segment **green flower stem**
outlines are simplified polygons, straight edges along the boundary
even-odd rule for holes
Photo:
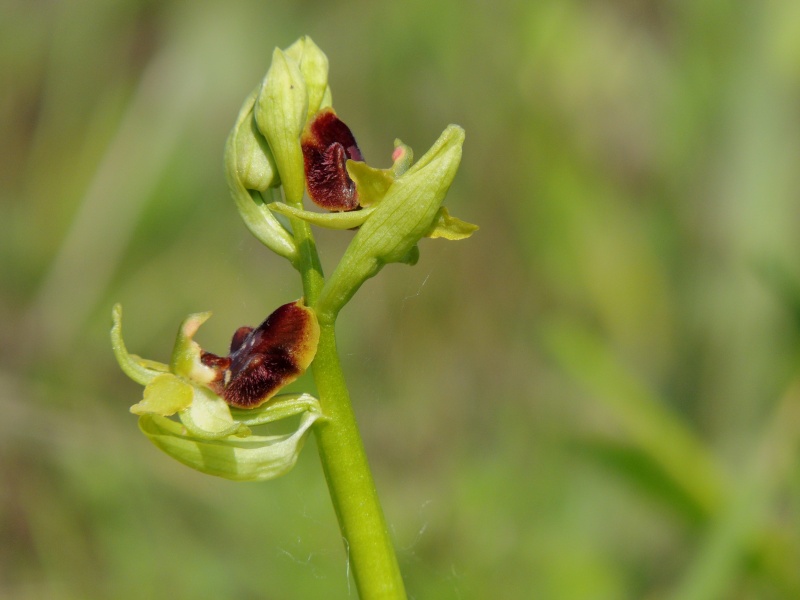
[[[346,542],[348,556],[360,597],[365,600],[380,599],[402,599],[406,598],[402,578],[363,446],[340,365],[336,347],[334,323],[321,324],[320,339],[316,357],[312,367],[326,421],[315,429],[322,464],[342,534]]]
[[[320,339],[315,359],[311,367],[319,395],[322,411],[326,419],[314,428],[322,464],[334,508],[345,543],[348,558],[360,597],[364,600],[382,599],[401,600],[406,598],[403,581],[357,425],[336,347],[334,319],[320,321]],[[300,252],[296,266],[301,274],[307,306],[314,306],[324,284],[324,279],[313,236],[307,223],[296,218],[290,220]]]

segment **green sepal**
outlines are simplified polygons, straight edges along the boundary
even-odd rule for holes
[[[112,345],[116,360],[124,373],[134,381],[142,385],[147,385],[157,377],[168,372],[168,365],[145,359],[128,352],[123,340],[121,327],[122,309],[121,304],[115,304],[112,310],[112,328],[110,333]]]
[[[171,373],[165,373],[156,377],[145,386],[142,401],[130,407],[130,412],[139,415],[147,414],[165,416],[170,416],[189,407],[193,401],[194,390],[190,384]]]
[[[284,51],[285,55],[296,62],[305,81],[308,99],[307,120],[321,108],[327,94],[330,100],[330,91],[328,85],[328,75],[329,65],[327,57],[309,36],[302,36]],[[327,106],[331,106],[329,100]]]
[[[294,239],[266,207],[261,199],[260,192],[280,184],[280,180],[272,153],[268,146],[266,139],[254,126],[254,106],[260,91],[260,86],[250,95],[241,108],[233,128],[227,139],[224,156],[226,176],[230,190],[242,219],[247,227],[255,237],[274,252],[294,262],[298,253]]]
[[[288,472],[294,465],[312,425],[322,417],[317,400],[308,394],[277,397],[264,407],[250,411],[234,411],[234,415],[247,412],[247,425],[260,425],[296,415],[302,414],[296,429],[292,434],[270,436],[252,435],[245,437],[231,435],[217,439],[208,439],[196,436],[180,423],[157,415],[143,415],[139,421],[140,430],[161,450],[186,465],[204,473],[238,481],[261,481],[275,478]]]
[[[322,213],[304,210],[293,207],[281,202],[274,202],[268,205],[271,210],[289,217],[293,217],[301,219],[311,224],[326,228],[340,230],[346,230],[360,227],[374,210],[374,208],[368,208],[359,210],[331,213]]]
[[[301,203],[305,185],[303,156],[300,141],[300,137],[306,122],[309,105],[305,79],[296,61],[277,48],[273,52],[272,63],[265,77],[255,105],[254,113],[258,128],[267,140],[276,162],[286,197],[290,204],[297,205]]]
[[[438,212],[435,220],[431,229],[426,233],[426,237],[433,238],[443,238],[449,240],[461,240],[469,237],[480,228],[478,226],[461,220],[450,215],[446,207],[441,207]]]
[[[325,285],[316,306],[318,319],[322,322],[331,322],[364,281],[373,276],[387,263],[409,261],[415,258],[413,247],[431,228],[460,163],[464,132],[462,128],[452,125],[446,129],[428,152],[402,176],[397,178],[375,210],[357,232],[332,275]]]
[[[323,95],[319,108],[319,110],[326,108],[332,107],[333,102],[332,101],[332,94],[331,90],[329,86],[327,86]]]

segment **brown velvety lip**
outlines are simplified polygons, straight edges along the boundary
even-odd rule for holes
[[[230,405],[240,408],[255,408],[265,403],[284,386],[292,382],[306,370],[314,358],[319,337],[319,328],[314,312],[298,301],[283,305],[270,314],[264,322],[256,328],[243,327],[236,330],[231,343],[231,354],[227,357],[221,357],[205,352],[201,356],[202,363],[218,371],[218,377],[208,386]]]
[[[364,161],[363,157],[352,133],[346,124],[338,118],[332,108],[325,108],[318,112],[307,125],[301,138],[301,145],[303,153],[307,188],[309,196],[314,203],[330,211],[348,211],[360,208],[355,184],[349,176],[346,169],[346,160]]]

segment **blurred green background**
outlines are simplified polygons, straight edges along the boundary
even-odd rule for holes
[[[235,327],[257,323],[276,306],[300,296],[299,280],[285,263],[258,245],[240,222],[224,182],[221,149],[241,103],[267,69],[272,49],[307,33],[329,55],[334,104],[372,164],[386,167],[397,136],[421,154],[451,121],[468,131],[462,166],[447,201],[452,213],[482,227],[466,242],[423,241],[419,265],[391,265],[365,286],[340,317],[339,342],[360,425],[412,598],[677,599],[800,598],[800,44],[800,2],[788,1],[614,0],[348,2],[2,0],[0,18],[0,547],[0,597],[12,599],[271,598],[344,598],[356,595],[312,440],[292,473],[268,484],[234,484],[190,471],[161,454],[140,434],[128,409],[142,392],[117,369],[108,342],[111,305],[123,302],[127,346],[144,357],[167,359],[179,321],[191,311],[216,311],[198,339],[209,350],[223,352]],[[319,232],[318,239],[329,272],[351,234]]]

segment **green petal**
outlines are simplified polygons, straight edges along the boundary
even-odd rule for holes
[[[173,374],[167,373],[158,376],[145,386],[143,399],[130,408],[130,412],[139,415],[151,415],[170,416],[190,406],[193,399],[193,387]]]
[[[394,181],[394,177],[393,172],[389,169],[378,169],[371,167],[364,162],[349,160],[346,163],[346,168],[350,178],[355,182],[359,204],[364,207],[369,207],[377,204],[384,198],[389,188]]]
[[[361,226],[374,209],[370,208],[361,210],[333,213],[320,213],[298,209],[281,202],[275,202],[268,205],[270,209],[286,216],[299,218],[314,225],[331,229],[343,230],[352,229]]]
[[[140,429],[161,450],[186,465],[201,472],[237,481],[261,481],[275,478],[288,472],[294,465],[310,428],[321,415],[307,411],[301,418],[297,429],[289,435],[275,436],[253,436],[242,438],[233,436],[217,440],[202,439],[187,432],[181,424],[161,416],[143,415],[139,420]]]
[[[187,379],[204,384],[213,381],[217,376],[216,371],[202,363],[200,359],[202,350],[193,338],[200,326],[211,316],[211,312],[190,314],[181,324],[176,339],[170,364],[170,370],[174,373]]]
[[[308,394],[281,394],[274,397],[267,403],[254,409],[243,409],[231,408],[231,413],[236,421],[245,425],[252,427],[265,424],[306,412],[310,412],[321,415],[321,409],[318,399]]]
[[[443,238],[449,240],[459,240],[468,238],[480,228],[476,225],[472,224],[451,216],[445,207],[441,207],[434,222],[433,226],[426,236],[430,238]]]
[[[120,304],[116,304],[112,310],[112,317],[113,323],[111,331],[112,347],[119,366],[126,375],[139,384],[146,385],[160,375],[168,371],[167,365],[154,361],[147,360],[128,353],[122,337],[121,327],[122,309]]]

